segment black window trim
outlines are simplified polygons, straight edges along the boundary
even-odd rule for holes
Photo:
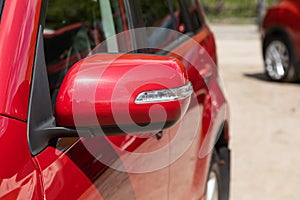
[[[0,21],[1,23],[2,13],[4,8],[5,0],[0,0]]]
[[[186,31],[187,33],[192,32],[194,32],[189,13],[188,8],[187,8],[185,0],[178,0],[181,10],[183,17],[183,21],[186,26]]]
[[[173,28],[176,29],[176,19],[174,10],[171,0],[168,0],[168,5],[171,18],[172,18]]]
[[[189,31],[194,33],[195,34],[199,32],[201,30],[202,30],[204,23],[202,17],[200,13],[202,13],[202,11],[198,1],[197,0],[193,0],[196,2],[198,11],[199,11],[199,25],[201,26],[197,27],[197,24],[194,24],[192,19],[190,18],[192,17],[189,13],[189,8],[186,1],[188,0],[180,0],[178,1],[182,2],[183,12],[186,12],[187,21],[188,21],[190,28],[190,30]]]
[[[36,40],[37,40],[35,52],[35,57],[32,74],[32,80],[31,85],[29,102],[28,109],[28,120],[27,127],[28,133],[27,137],[29,146],[32,156],[36,156],[38,154],[48,146],[51,140],[56,138],[71,137],[78,137],[78,132],[74,129],[70,129],[62,127],[57,127],[55,122],[55,118],[52,109],[51,99],[45,60],[43,38],[43,32],[45,24],[46,13],[48,2],[48,0],[42,0],[41,10],[39,24],[38,34]]]

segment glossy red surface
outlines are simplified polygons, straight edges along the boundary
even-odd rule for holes
[[[264,20],[263,25],[263,37],[264,37],[275,28],[279,28],[286,32],[290,38],[293,44],[294,49],[295,48],[298,61],[300,60],[300,28],[299,24],[300,18],[300,1],[296,0],[284,0],[275,6],[270,8],[267,13]]]
[[[148,198],[157,199],[177,199],[204,198],[205,185],[210,161],[211,151],[213,147],[218,129],[226,119],[222,118],[224,115],[228,117],[226,110],[227,105],[219,84],[216,80],[217,72],[214,64],[217,60],[213,36],[209,29],[206,26],[199,34],[195,35],[193,42],[188,42],[174,50],[170,55],[174,56],[181,60],[187,72],[188,80],[193,83],[194,93],[193,99],[186,114],[183,118],[180,123],[170,129],[163,131],[162,135],[162,139],[158,140],[152,137],[153,133],[146,135],[122,135],[110,137],[94,138],[76,142],[65,154],[61,154],[61,158],[67,156],[92,180],[93,184],[104,199],[117,199],[121,198],[130,199],[135,198],[139,199],[145,197],[146,193]],[[144,159],[142,155],[133,162],[130,158],[131,152],[138,153],[147,153],[154,152],[167,145],[165,152],[158,155],[155,159],[172,160],[176,160],[164,168],[148,173],[137,173],[123,172],[107,167],[105,163],[100,163],[95,157],[95,155],[105,156],[105,160],[109,160],[113,162],[120,159],[122,164],[126,169],[139,168],[147,168],[152,162],[143,161],[143,165],[138,159]],[[46,155],[49,155],[45,152],[38,156],[39,160],[48,160],[46,166],[59,161]],[[72,182],[67,181],[63,174],[55,179],[57,180],[61,176],[64,181],[64,187],[68,192]],[[56,184],[54,180],[51,185],[45,192],[50,194]],[[180,149],[184,149],[183,154],[177,159],[175,159]],[[68,171],[77,171],[76,166],[68,167]],[[188,141],[192,143],[189,146],[185,147],[183,141]],[[199,123],[197,130],[190,129],[194,127],[194,123]],[[49,168],[41,167],[46,175]],[[178,131],[181,123],[185,124],[184,128]],[[64,191],[57,191],[57,195],[64,195]],[[202,116],[200,121],[194,120],[198,118],[199,114]],[[203,48],[207,50],[209,56],[203,52]],[[206,84],[202,78],[203,76],[208,81]],[[83,190],[78,190],[79,197]],[[224,133],[228,136],[227,127]],[[84,93],[87,98],[90,94]],[[194,41],[202,46],[197,46]],[[87,190],[86,194],[92,194]],[[157,186],[158,181],[160,183],[158,188]],[[185,169],[185,174],[181,172]],[[56,175],[52,173],[52,178]],[[90,145],[94,148],[89,149]],[[95,163],[90,166],[89,163]]]
[[[217,131],[228,118],[223,119],[223,116],[228,117],[226,100],[217,81],[218,72],[216,66],[217,60],[216,49],[213,35],[208,27],[205,27],[189,41],[180,46],[171,53],[171,55],[179,58],[184,64],[187,70],[189,79],[193,83],[194,94],[197,101],[192,101],[187,113],[181,121],[188,124],[184,139],[188,140],[187,138],[192,136],[193,131],[188,128],[195,126],[195,123],[199,123],[197,133],[191,141],[191,145],[187,148],[179,159],[170,166],[170,190],[170,199],[190,199],[194,198],[199,199],[204,196],[206,184],[206,174],[208,173],[210,160],[211,152],[215,144],[215,138],[217,138]],[[182,134],[171,128],[168,133],[173,140]],[[184,168],[190,168],[189,173],[177,173]],[[190,119],[196,119],[199,112],[201,115],[201,121],[193,121]],[[178,150],[177,148],[171,148],[171,155]],[[179,141],[175,147],[182,147]]]
[[[155,199],[203,199],[212,150],[220,127],[228,120],[227,103],[218,83],[215,65],[217,58],[213,34],[205,24],[193,39],[183,43],[169,54],[180,60],[150,55],[125,55],[115,61],[114,65],[118,70],[104,67],[108,61],[118,55],[104,55],[91,57],[79,68],[73,67],[63,84],[60,96],[66,99],[59,99],[56,106],[57,121],[59,125],[73,126],[71,98],[77,98],[86,101],[86,106],[77,101],[82,119],[91,125],[94,123],[85,118],[91,108],[97,110],[101,120],[113,112],[110,100],[113,96],[117,103],[118,112],[123,112],[123,104],[118,104],[129,92],[128,101],[132,101],[139,92],[147,90],[179,87],[190,81],[193,85],[194,92],[186,112],[176,125],[159,133],[149,133],[87,138],[82,139],[74,138],[62,138],[50,141],[49,147],[33,158],[28,147],[27,128],[27,116],[32,69],[41,1],[35,0],[6,0],[4,11],[0,27],[0,48],[6,50],[0,52],[0,156],[1,160],[0,169],[0,199],[140,199],[144,198]],[[91,85],[96,91],[96,107],[91,100]],[[171,109],[178,106],[173,104],[163,104],[164,108],[171,113]],[[122,2],[122,20],[126,25],[127,17]],[[79,73],[86,73],[90,79],[76,79]],[[86,83],[85,87],[76,88],[77,81]],[[164,66],[149,66],[149,60]],[[228,133],[228,126],[225,126],[225,138],[229,140]],[[145,115],[137,116],[135,121],[144,120]],[[171,117],[175,118],[180,114],[175,110]],[[132,112],[142,108],[130,107]],[[99,74],[103,74],[99,85]],[[105,123],[110,125],[111,121],[106,119]],[[111,92],[113,88],[118,88],[115,93]],[[155,156],[147,158],[148,153]],[[70,90],[72,84],[76,90]],[[102,109],[105,103],[108,109]],[[118,85],[113,84],[119,79]],[[150,84],[144,85],[145,81]],[[100,67],[98,58],[101,62]]]
[[[0,199],[44,199],[43,191],[40,174],[37,166],[30,153],[27,138],[27,124],[24,122],[27,118],[30,87],[31,73],[34,56],[37,28],[37,23],[39,19],[40,1],[28,1],[24,0],[16,1],[6,0],[0,25],[0,48],[2,49],[0,53],[0,89],[1,93],[0,98],[0,154],[1,159],[0,170]]]
[[[41,171],[41,175],[43,178],[45,195],[47,196],[47,199],[103,199],[95,187],[91,182],[76,164],[67,156],[58,150],[50,147],[45,150],[41,155],[36,157]],[[47,154],[47,157],[42,156]],[[61,190],[63,186],[64,191]]]
[[[40,15],[40,11],[41,1],[23,0],[17,1],[11,0],[7,0],[4,7],[0,27],[0,49],[2,50],[0,54],[0,89],[1,93],[0,98],[0,114],[4,115],[8,115],[18,119],[27,120],[29,94],[30,90],[31,75],[36,41],[36,37],[38,28],[38,22]]]
[[[27,124],[16,120],[5,117],[0,116],[0,156],[1,160],[0,169],[0,199],[43,199],[43,190],[41,182],[41,179],[38,168],[35,162],[31,156],[28,146],[27,137]]]
[[[170,121],[174,123],[184,114],[189,103],[189,98],[176,101],[142,104],[137,104],[134,102],[137,96],[142,92],[181,87],[188,83],[187,76],[184,67],[178,59],[161,56],[157,56],[137,54],[126,54],[122,55],[114,54],[99,54],[87,58],[77,63],[68,73],[65,78],[58,95],[56,105],[56,115],[57,123],[62,126],[74,127],[74,119],[77,126],[95,126],[99,124],[103,126],[113,126],[117,123],[122,125],[139,124],[147,124],[151,122],[150,116],[146,114],[151,110],[152,123]],[[96,114],[99,121],[90,119]],[[161,116],[167,114],[166,118]],[[147,76],[140,76],[145,73]],[[157,109],[153,105],[159,106]]]

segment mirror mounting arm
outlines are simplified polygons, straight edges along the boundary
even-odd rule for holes
[[[78,137],[77,129],[72,129],[60,127],[56,127],[55,119],[53,114],[48,79],[44,57],[43,34],[43,29],[41,25],[39,29],[35,57],[33,69],[33,73],[31,87],[30,97],[29,101],[27,130],[28,134],[28,141],[32,156],[35,156],[48,146],[50,140],[57,138],[64,137]]]

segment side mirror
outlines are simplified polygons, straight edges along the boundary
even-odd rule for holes
[[[193,89],[189,81],[184,67],[178,59],[172,57],[138,54],[96,54],[80,61],[73,66],[68,72],[62,84],[57,97],[56,106],[56,122],[58,126],[69,127],[91,128],[100,127],[107,134],[148,132],[157,131],[170,127],[178,121],[185,113],[188,107]]]

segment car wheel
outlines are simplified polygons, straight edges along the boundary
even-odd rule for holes
[[[220,174],[219,163],[219,159],[218,155],[215,150],[213,153],[209,171],[206,186],[206,191],[205,200],[220,200],[220,191],[221,187],[220,182]]]
[[[264,50],[264,58],[266,75],[272,80],[275,81],[283,81],[290,82],[295,80],[294,53],[288,41],[285,37],[281,36],[271,36],[266,40],[266,44]]]

